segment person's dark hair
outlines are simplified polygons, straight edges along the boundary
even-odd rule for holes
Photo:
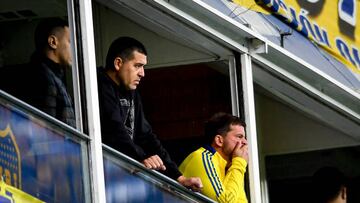
[[[120,57],[124,61],[132,59],[133,55],[133,51],[137,51],[142,54],[147,55],[147,52],[144,45],[142,43],[135,39],[130,37],[121,37],[119,38],[118,38],[114,41],[111,44],[106,57],[106,64],[105,68],[108,69],[113,69],[114,67],[113,63],[116,57]]]
[[[321,168],[315,172],[312,178],[312,191],[315,193],[313,194],[316,203],[325,203],[329,201],[333,200],[340,194],[341,190],[342,187],[346,187],[346,179],[343,173],[336,168],[334,167],[324,167],[322,168]]]
[[[246,125],[245,122],[238,117],[227,113],[221,112],[214,114],[205,124],[205,137],[207,144],[211,144],[213,140],[216,135],[222,135],[222,136],[226,135],[226,133],[230,131],[230,126],[233,125],[239,125],[244,127],[245,129]]]
[[[67,21],[60,18],[55,17],[53,18],[47,18],[43,20],[37,25],[34,36],[36,50],[39,52],[40,52],[47,46],[48,42],[48,37],[56,32],[56,29],[68,27],[68,23]]]

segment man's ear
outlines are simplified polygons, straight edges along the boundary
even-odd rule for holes
[[[120,57],[116,57],[114,60],[114,66],[116,71],[119,71],[123,63],[123,61]]]
[[[51,49],[56,49],[57,47],[58,41],[56,40],[58,40],[56,36],[55,35],[51,35],[49,36],[48,37],[48,44],[50,48],[51,46]]]
[[[223,146],[223,137],[220,135],[216,135],[214,139],[214,144],[215,142],[216,146],[221,147]]]

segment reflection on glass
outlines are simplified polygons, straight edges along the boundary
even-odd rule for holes
[[[165,189],[154,182],[155,181],[140,172],[135,172],[128,169],[113,161],[105,156],[104,161],[106,195],[107,203],[134,202],[158,202],[156,203],[165,202],[179,203],[182,202],[188,202],[183,199],[175,194],[175,193]]]
[[[270,202],[287,202],[298,203],[309,202],[309,195],[313,200],[316,195],[310,195],[314,192],[318,195],[322,194],[324,188],[312,188],[317,184],[330,184],[330,187],[336,187],[337,184],[342,184],[342,178],[346,177],[345,186],[347,188],[346,199],[346,203],[356,203],[360,202],[360,196],[358,189],[360,186],[360,146],[353,146],[349,147],[336,148],[284,154],[266,156],[266,168],[267,180],[269,187],[269,196]],[[319,169],[325,170],[323,169],[329,170],[330,167],[330,174],[335,172],[332,170],[336,170],[335,174],[342,176],[337,178],[332,174],[333,179],[322,182],[314,182],[314,176],[318,176],[319,174],[315,175]],[[326,177],[328,172],[327,173],[320,175]],[[331,192],[327,191],[329,196]],[[315,181],[322,180],[321,178]]]
[[[20,189],[13,196],[19,196],[22,190],[27,195],[24,201],[29,202],[33,198],[37,199],[35,202],[85,202],[84,194],[83,173],[80,143],[68,137],[68,133],[54,128],[49,124],[44,121],[41,121],[11,105],[6,105],[4,100],[0,99],[0,172],[4,179],[5,185]],[[1,193],[0,197],[4,197]]]
[[[0,89],[70,125],[75,127],[74,108],[73,102],[72,74],[71,61],[76,61],[72,55],[74,42],[70,39],[74,34],[66,24],[72,24],[68,21],[67,0],[39,0],[33,1],[19,0],[15,1],[11,0],[1,0],[0,5],[0,75],[2,76],[0,82]]]

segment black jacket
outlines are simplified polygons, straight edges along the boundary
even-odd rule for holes
[[[50,115],[64,122],[73,127],[76,127],[75,114],[72,100],[65,86],[65,77],[63,69],[66,67],[60,67],[60,65],[45,57],[43,57],[37,61],[33,61],[31,67],[33,75],[33,79],[30,86],[33,89],[28,91],[32,93],[24,100]],[[26,86],[30,84],[28,83]]]
[[[46,113],[71,126],[76,127],[74,108],[72,100],[69,93],[67,91],[64,81],[64,76],[63,67],[44,56],[34,54],[31,62],[30,63],[10,71],[6,77],[8,77],[6,86],[4,89],[9,93]]]
[[[167,168],[164,174],[176,180],[181,174],[177,168],[177,166],[171,159],[168,153],[161,144],[152,130],[151,126],[145,118],[141,101],[140,96],[137,91],[129,91],[117,85],[105,72],[102,68],[98,68],[98,88],[100,111],[102,142],[111,147],[141,162],[145,159],[153,155],[158,155],[162,160]],[[120,99],[125,99],[134,99],[135,111],[135,119],[133,140],[131,139],[125,126],[124,122],[129,107],[124,106],[120,103]]]

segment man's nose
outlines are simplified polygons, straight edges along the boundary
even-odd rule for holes
[[[143,66],[139,71],[138,75],[141,77],[145,77],[145,72]]]

